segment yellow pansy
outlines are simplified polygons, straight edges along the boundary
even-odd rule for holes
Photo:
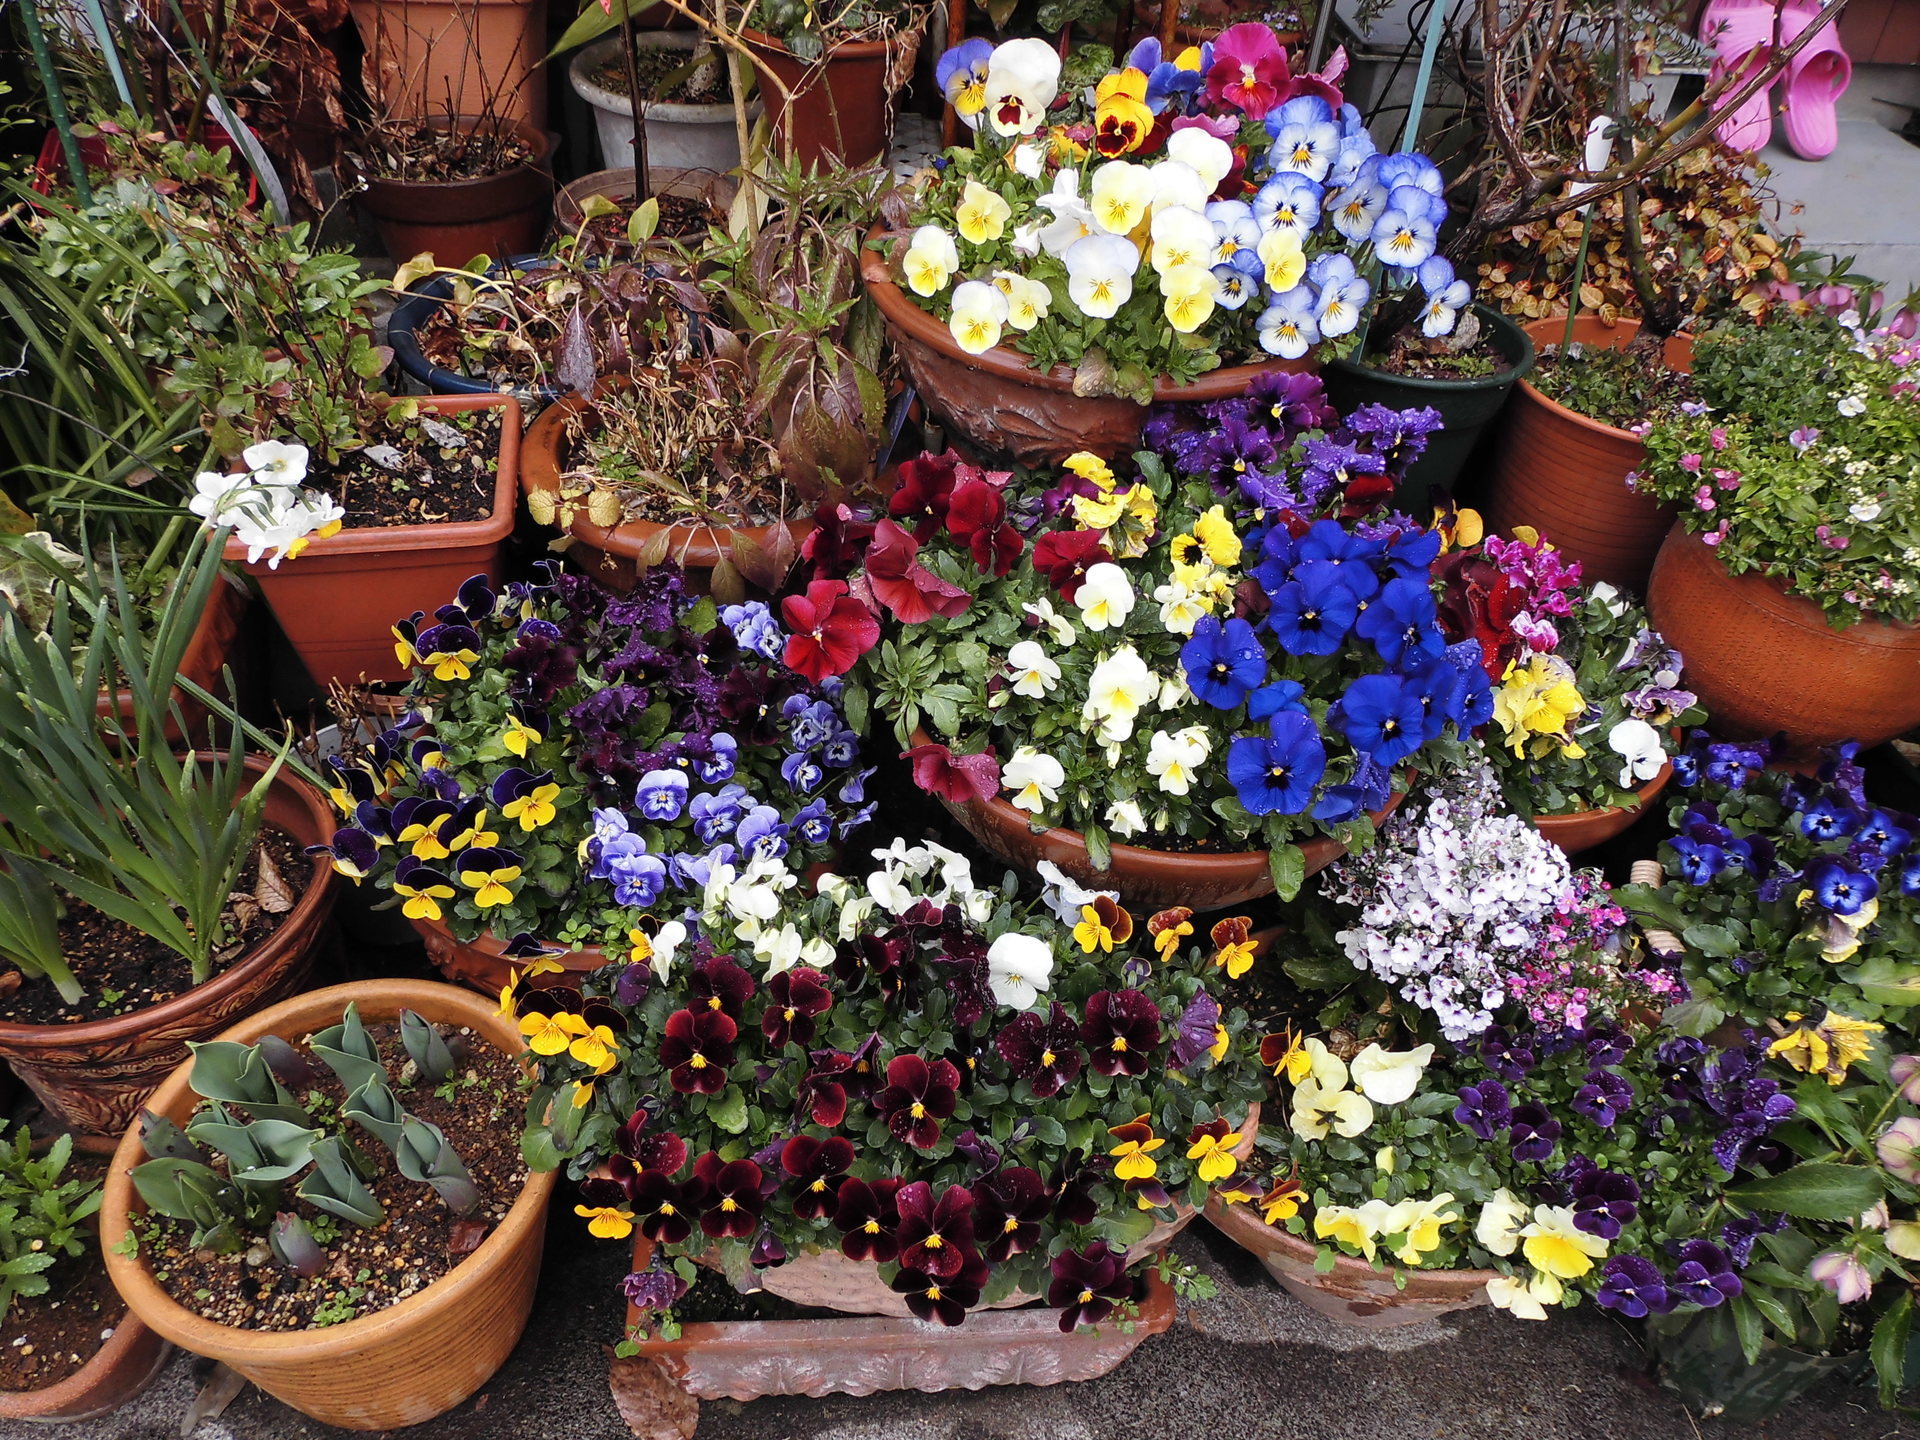
[[[1237,564],[1241,557],[1243,545],[1223,507],[1215,505],[1202,514],[1195,523],[1193,529],[1194,537],[1204,549],[1209,561],[1218,566],[1230,567]]]
[[[1523,1256],[1538,1270],[1561,1281],[1579,1279],[1592,1269],[1595,1259],[1605,1256],[1608,1241],[1578,1228],[1570,1206],[1536,1206],[1532,1222],[1521,1230]]]
[[[1197,263],[1177,266],[1161,277],[1163,312],[1170,326],[1178,333],[1191,333],[1208,320],[1215,311],[1220,284],[1206,265]]]
[[[1071,473],[1094,484],[1103,491],[1111,490],[1115,483],[1115,476],[1107,462],[1091,452],[1083,450],[1069,455],[1062,463],[1063,467]]]
[[[1818,1006],[1808,1015],[1790,1011],[1785,1018],[1793,1027],[1769,1046],[1769,1054],[1804,1072],[1823,1075],[1831,1086],[1841,1085],[1850,1067],[1871,1052],[1873,1034],[1885,1029],[1879,1022],[1862,1021]]]
[[[1197,1172],[1200,1179],[1209,1184],[1228,1178],[1238,1169],[1238,1160],[1232,1152],[1241,1143],[1241,1132],[1231,1131],[1221,1135],[1215,1135],[1203,1130],[1189,1147],[1187,1154],[1189,1161],[1198,1161]]]
[[[551,822],[557,813],[554,803],[562,788],[556,783],[549,782],[538,786],[525,795],[516,796],[501,807],[502,818],[509,820],[517,820],[523,833],[533,831]]]
[[[1283,294],[1299,284],[1306,271],[1307,261],[1299,239],[1291,230],[1273,230],[1264,235],[1258,244],[1256,253],[1265,267],[1265,282],[1275,295]]]
[[[1009,204],[1000,194],[970,178],[965,183],[960,201],[955,210],[955,223],[962,237],[971,243],[981,245],[1000,239],[1012,212]]]
[[[540,732],[512,715],[507,715],[500,741],[507,751],[518,757],[524,758],[532,747],[542,740]]]
[[[585,1033],[588,1027],[581,1016],[563,1011],[552,1014],[529,1013],[520,1018],[518,1028],[534,1054],[550,1057],[565,1053],[575,1038]]]
[[[633,1230],[633,1212],[626,1209],[607,1206],[590,1206],[576,1204],[575,1214],[588,1220],[589,1233],[597,1238],[620,1240],[628,1238]]]

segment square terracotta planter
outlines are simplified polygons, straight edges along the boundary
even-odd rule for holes
[[[423,411],[447,414],[486,409],[500,410],[502,424],[492,512],[482,520],[389,527],[355,527],[313,541],[305,552],[271,570],[265,562],[245,564],[245,547],[230,539],[224,557],[239,562],[254,580],[313,681],[321,687],[338,682],[404,680],[409,673],[396,656],[390,627],[416,611],[434,612],[473,574],[501,575],[505,544],[515,521],[521,430],[521,408],[511,395],[416,396]]]
[[[1112,1323],[1062,1334],[1053,1308],[977,1311],[955,1328],[909,1318],[855,1317],[807,1320],[695,1322],[685,1326],[678,1340],[640,1340],[638,1356],[612,1361],[610,1383],[616,1404],[635,1435],[660,1440],[693,1435],[700,1399],[728,1398],[744,1401],[774,1395],[870,1394],[884,1390],[942,1391],[1005,1384],[1047,1385],[1097,1378],[1113,1371],[1149,1336],[1169,1329],[1176,1311],[1173,1290],[1149,1267],[1147,1289],[1129,1332]],[[647,1267],[653,1246],[636,1231],[633,1264],[636,1271]],[[629,1328],[639,1322],[638,1311],[628,1310]]]

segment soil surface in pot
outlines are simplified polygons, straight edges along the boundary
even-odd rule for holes
[[[382,1143],[349,1123],[343,1129],[374,1160],[379,1173],[367,1186],[387,1211],[384,1223],[369,1229],[331,1218],[286,1189],[281,1205],[313,1226],[331,1263],[320,1276],[304,1280],[272,1259],[263,1232],[249,1250],[227,1255],[191,1248],[192,1225],[148,1215],[132,1219],[133,1232],[156,1282],[180,1305],[215,1323],[252,1331],[296,1331],[333,1325],[378,1312],[428,1287],[477,1249],[518,1197],[529,1174],[518,1146],[523,1116],[517,1059],[472,1036],[457,1073],[441,1087],[398,1083],[407,1072],[396,1022],[367,1024],[368,1033],[386,1058],[397,1096],[405,1110],[444,1130],[481,1194],[481,1207],[469,1218],[453,1215],[430,1186],[402,1178]],[[334,1115],[347,1095],[329,1069],[316,1060],[310,1111]],[[289,1037],[303,1053],[305,1037]]]
[[[339,465],[310,472],[308,483],[330,494],[346,511],[345,528],[379,528],[482,520],[492,515],[502,419],[498,409],[481,409],[443,415],[423,412],[413,421],[389,425],[372,444],[343,455]]]
[[[710,224],[724,219],[706,199],[697,195],[665,194],[653,197],[658,201],[659,219],[655,236],[692,242],[704,238]],[[636,204],[630,201],[617,201],[615,213],[597,216],[587,222],[583,242],[590,253],[613,253],[629,246],[627,227]]]
[[[124,1317],[127,1309],[116,1293],[98,1253],[98,1243],[89,1229],[84,1237],[85,1249],[79,1257],[62,1255],[47,1273],[51,1286],[44,1296],[16,1298],[5,1316],[4,1339],[0,1339],[0,1392],[16,1393],[46,1389],[72,1376],[91,1360]],[[64,1173],[71,1178],[103,1178],[108,1159],[76,1152]]]
[[[684,104],[731,104],[731,95],[727,84],[725,58],[715,50],[712,63],[691,67],[691,54],[688,50],[658,46],[639,47],[636,56],[636,79],[645,104],[650,101]],[[618,51],[589,76],[592,83],[610,93],[624,97],[628,95],[625,61]]]
[[[1563,355],[1559,343],[1539,347],[1534,373],[1528,379],[1542,394],[1581,416],[1624,430],[1643,421],[1657,421],[1677,414],[1681,405],[1697,398],[1692,374],[1667,368],[1661,347],[1594,348],[1577,343]]]
[[[1509,370],[1512,364],[1495,343],[1491,334],[1484,331],[1474,343],[1458,351],[1448,348],[1442,341],[1430,340],[1416,333],[1405,333],[1395,338],[1386,351],[1368,356],[1365,363],[1371,368],[1400,377],[1439,380],[1465,380],[1489,378]]]
[[[673,1317],[678,1323],[846,1319],[841,1312],[797,1305],[766,1290],[744,1293],[736,1289],[723,1273],[702,1268],[694,1284],[672,1307]]]
[[[82,1023],[127,1014],[174,998],[194,986],[186,958],[152,938],[69,896],[59,930],[63,956],[86,992],[77,1005],[68,1006],[50,982],[25,978],[12,969],[0,974],[0,1020],[18,1024],[53,1025]],[[300,845],[282,831],[264,829],[254,855],[244,867],[224,915],[232,940],[214,955],[212,974],[218,975],[263,943],[291,912],[310,881],[313,866]],[[262,847],[268,856],[267,874],[263,876],[260,855]]]
[[[363,142],[358,152],[369,176],[418,184],[479,179],[505,173],[535,159],[535,149],[511,123],[450,130],[446,125],[423,120],[415,122],[389,122]]]

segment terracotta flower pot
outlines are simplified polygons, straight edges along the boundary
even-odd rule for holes
[[[265,563],[245,564],[245,547],[231,540],[224,554],[257,580],[262,593],[315,683],[403,680],[410,673],[397,659],[391,633],[393,623],[417,610],[431,614],[476,572],[501,577],[505,542],[513,527],[521,441],[520,407],[511,396],[487,395],[416,397],[422,409],[448,414],[480,409],[501,410],[501,435],[492,514],[482,520],[389,527],[354,527],[312,541],[307,551],[271,570]]]
[[[250,602],[250,593],[224,575],[214,583],[205,608],[182,657],[179,674],[209,691],[218,695],[222,668],[233,661],[240,626]],[[204,741],[208,712],[204,704],[183,692],[175,691],[187,732],[184,736],[169,717],[164,732],[170,744]],[[130,691],[118,690],[112,698],[102,692],[95,711],[101,718],[117,713],[129,735],[133,734],[134,697]]]
[[[1645,461],[1644,445],[1634,434],[1579,414],[1549,398],[1523,377],[1505,412],[1481,502],[1489,533],[1509,534],[1516,525],[1531,525],[1583,568],[1584,577],[1644,594],[1655,556],[1674,518],[1673,508],[1626,488],[1626,476]],[[1591,348],[1623,348],[1639,331],[1638,321],[1624,320],[1612,328],[1585,314],[1574,321],[1575,341]],[[1523,327],[1536,346],[1560,344],[1567,330],[1564,317],[1535,321]],[[1692,338],[1683,334],[1666,342],[1664,353],[1668,369],[1684,372],[1691,368]]]
[[[1081,448],[1105,456],[1126,456],[1138,448],[1147,408],[1126,397],[1075,395],[1072,370],[1062,366],[1046,372],[1035,370],[1023,355],[1004,345],[974,356],[961,349],[945,324],[921,308],[893,280],[886,255],[867,247],[860,256],[865,290],[885,319],[889,340],[925,403],[949,429],[979,449],[1008,455],[1025,466],[1051,466]],[[1241,396],[1255,376],[1269,369],[1310,374],[1319,368],[1313,360],[1269,360],[1262,363],[1221,368],[1182,386],[1163,382],[1155,387],[1155,401],[1195,403]],[[867,239],[893,238],[876,229]]]
[[[172,1356],[173,1346],[127,1311],[114,1326],[110,1336],[86,1364],[64,1380],[41,1389],[17,1392],[0,1390],[0,1420],[66,1423],[97,1419],[123,1408],[148,1388]]]
[[[957,804],[936,796],[951,815],[980,844],[999,859],[1032,873],[1042,861],[1050,861],[1083,886],[1119,891],[1123,904],[1143,914],[1179,904],[1201,912],[1237,905],[1273,892],[1268,852],[1175,852],[1115,843],[1110,846],[1110,869],[1096,869],[1081,833],[1060,827],[1033,832],[1027,814],[998,797]],[[1301,842],[1307,877],[1314,875],[1345,854],[1345,846],[1331,837],[1319,836]],[[1397,792],[1372,817],[1376,827],[1398,807],[1403,795]],[[930,741],[923,729],[913,736],[916,746]]]
[[[124,1015],[67,1025],[0,1024],[0,1055],[62,1123],[80,1132],[111,1133],[125,1129],[160,1079],[187,1059],[187,1042],[205,1040],[247,1014],[304,988],[333,903],[335,878],[330,862],[318,858],[295,905],[266,941],[221,973],[171,999]],[[268,792],[263,820],[303,846],[324,843],[333,833],[336,820],[326,797],[283,769]],[[246,767],[255,774],[265,771],[266,761],[248,756]]]
[[[610,1379],[616,1405],[637,1435],[693,1434],[700,1398],[754,1399],[770,1395],[870,1394],[884,1390],[944,1391],[1013,1383],[1045,1385],[1096,1378],[1112,1371],[1149,1336],[1169,1329],[1176,1309],[1171,1289],[1149,1267],[1146,1294],[1129,1329],[1111,1323],[1062,1335],[1056,1311],[1044,1308],[974,1313],[961,1326],[950,1328],[913,1319],[873,1317],[818,1320],[698,1322],[687,1324],[678,1340],[639,1340],[637,1357],[612,1361]],[[643,1270],[650,1260],[651,1245],[636,1231],[633,1268]],[[629,1310],[629,1327],[639,1323],[638,1313]]]
[[[1229,1204],[1216,1198],[1206,1206],[1206,1218],[1222,1233],[1253,1255],[1291,1295],[1317,1312],[1341,1323],[1375,1330],[1424,1323],[1445,1314],[1487,1304],[1485,1285],[1497,1273],[1479,1270],[1430,1271],[1412,1267],[1376,1269],[1360,1259],[1341,1255],[1325,1274],[1316,1269],[1318,1247],[1278,1226],[1266,1225],[1257,1210],[1246,1204]],[[1404,1276],[1404,1289],[1397,1283]]]
[[[418,918],[408,922],[423,942],[430,961],[446,979],[496,999],[509,982],[509,972],[524,969],[526,962],[505,957],[505,940],[488,932],[468,941],[459,941],[443,923]],[[545,974],[525,983],[536,989],[560,985],[577,985],[580,978],[605,964],[605,954],[599,946],[589,946],[548,957],[564,967],[564,974]]]
[[[913,1315],[904,1298],[885,1283],[872,1263],[852,1260],[837,1249],[796,1255],[785,1263],[759,1272],[760,1285],[769,1293],[802,1307],[834,1309],[851,1315],[908,1318]],[[1175,1203],[1172,1219],[1158,1219],[1146,1236],[1129,1248],[1129,1254],[1148,1258],[1164,1250],[1201,1212],[1183,1203]],[[1257,1140],[1261,1105],[1256,1101],[1239,1129],[1243,1138],[1232,1154],[1243,1163],[1252,1155]],[[1015,1309],[1042,1297],[1018,1289],[990,1309]]]
[[[513,127],[533,152],[529,160],[501,173],[460,180],[422,181],[366,176],[362,203],[375,220],[387,255],[398,263],[429,251],[442,266],[463,266],[478,255],[517,255],[538,249],[547,227],[554,184],[551,172],[551,139],[547,132],[525,121]],[[478,122],[464,115],[457,123],[468,128]]]
[[[576,563],[595,579],[617,590],[631,589],[643,560],[670,559],[687,570],[694,589],[703,588],[707,576],[723,558],[734,562],[738,543],[743,540],[764,549],[773,545],[778,525],[727,526],[691,519],[664,525],[641,520],[625,520],[609,528],[594,523],[583,514],[576,514],[567,522],[566,531],[575,540]],[[529,494],[540,490],[557,496],[567,465],[563,455],[568,421],[588,404],[588,397],[575,392],[559,399],[543,411],[527,430],[521,464],[522,488]],[[811,518],[786,521],[795,550],[813,529]]]
[[[227,1365],[260,1388],[320,1423],[358,1430],[382,1430],[416,1424],[447,1412],[478,1390],[504,1362],[525,1327],[541,1265],[547,1207],[557,1172],[533,1173],[506,1214],[473,1254],[425,1289],[383,1310],[323,1329],[294,1332],[251,1331],[216,1324],[181,1306],[154,1281],[141,1255],[117,1253],[134,1216],[144,1211],[127,1173],[144,1158],[137,1128],[129,1128],[116,1153],[100,1212],[101,1242],[114,1284],[141,1320],[183,1348]],[[464,991],[428,983],[380,980],[325,988],[276,1005],[226,1032],[221,1038],[248,1043],[270,1034],[296,1040],[335,1021],[351,1001],[367,1021],[390,1021],[409,1008],[436,1024],[466,1027],[511,1055],[523,1047],[514,1022],[497,1015],[492,1005]],[[153,1111],[184,1125],[197,1103],[183,1065],[153,1094]]]
[[[625,209],[631,209],[637,193],[634,170],[631,166],[591,172],[565,184],[556,195],[553,220],[554,239],[576,234],[585,219],[582,204],[591,197],[603,196]],[[722,223],[729,213],[738,190],[737,182],[727,175],[707,169],[648,166],[649,194],[662,197],[675,196],[701,201]],[[611,246],[613,254],[623,257],[632,255],[634,248],[623,236]]]
[[[1816,603],[1787,593],[1782,583],[1755,571],[1732,577],[1703,540],[1676,523],[1660,549],[1647,594],[1651,623],[1685,659],[1684,681],[1707,710],[1713,731],[1734,738],[1768,737],[1784,731],[1790,751],[1781,758],[1803,758],[1827,744],[1850,738],[1870,747],[1920,725],[1920,626],[1868,619],[1838,631]]]
[[[365,70],[382,106],[396,116],[421,116],[443,111],[450,99],[462,114],[483,112],[491,96],[495,112],[524,121],[543,122],[546,115],[545,54],[547,47],[546,0],[350,0],[350,9],[366,50]]]
[[[888,40],[831,44],[817,61],[803,61],[778,39],[749,28],[741,31],[759,69],[772,73],[778,85],[761,78],[758,86],[773,130],[772,152],[783,156],[791,132],[795,158],[808,167],[836,160],[854,168],[881,158],[890,138],[895,83],[893,77],[900,57],[918,49],[920,30]]]
[[[1489,376],[1459,379],[1401,376],[1349,359],[1330,360],[1322,370],[1328,399],[1344,414],[1372,402],[1396,408],[1432,407],[1443,416],[1443,428],[1430,436],[1423,456],[1411,466],[1398,488],[1397,506],[1417,516],[1429,513],[1432,491],[1451,491],[1484,429],[1499,415],[1516,383],[1530,371],[1534,362],[1533,344],[1526,333],[1508,317],[1482,304],[1473,307],[1493,345],[1502,353],[1510,368]]]
[[[1597,809],[1567,814],[1532,816],[1532,824],[1567,855],[1575,855],[1604,843],[1628,829],[1667,786],[1673,774],[1670,761],[1651,779],[1636,789],[1636,800],[1630,805]]]
[[[36,195],[49,197],[69,186],[71,179],[58,130],[49,128],[38,153],[32,174],[31,189]],[[242,155],[236,156],[236,146],[232,135],[225,127],[208,119],[199,143],[207,149],[225,156],[246,177],[246,207],[251,210],[259,201],[259,180]],[[83,163],[91,170],[107,170],[108,146],[101,136],[78,137],[78,145]],[[38,212],[46,208],[29,201]]]

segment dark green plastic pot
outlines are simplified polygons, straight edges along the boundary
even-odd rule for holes
[[[1443,416],[1444,428],[1430,436],[1423,457],[1410,468],[1396,499],[1401,508],[1417,516],[1426,514],[1434,491],[1450,492],[1483,430],[1503,408],[1515,383],[1532,369],[1535,357],[1532,341],[1512,320],[1478,303],[1473,309],[1491,340],[1509,364],[1509,368],[1489,377],[1454,380],[1397,376],[1350,359],[1337,359],[1324,363],[1321,376],[1329,399],[1343,414],[1371,402],[1399,409],[1431,407]]]
[[[1677,1393],[1693,1413],[1738,1424],[1763,1422],[1823,1381],[1835,1377],[1857,1378],[1865,1369],[1867,1357],[1860,1353],[1825,1356],[1792,1349],[1768,1338],[1754,1364],[1747,1364],[1730,1314],[1725,1307],[1650,1318],[1645,1332],[1660,1384]]]

